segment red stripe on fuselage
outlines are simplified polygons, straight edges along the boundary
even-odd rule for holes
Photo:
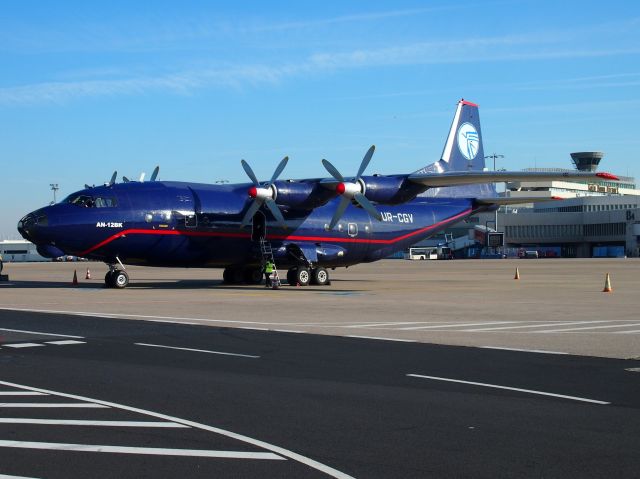
[[[342,238],[338,237],[284,235],[267,235],[267,239],[272,240],[313,241],[336,243],[361,243],[384,244],[392,244],[438,227],[446,223],[455,221],[471,212],[471,208],[442,221],[434,224],[391,239]],[[232,238],[243,238],[247,239],[251,237],[250,233],[205,232],[193,231],[163,230],[140,229],[128,229],[117,233],[107,238],[96,245],[78,254],[80,256],[85,256],[121,237],[131,234],[137,234],[167,236],[219,237]]]

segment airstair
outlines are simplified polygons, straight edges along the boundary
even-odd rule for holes
[[[271,280],[273,289],[278,289],[281,285],[272,250],[271,243],[261,236],[260,241],[260,246],[262,257],[263,264],[266,264],[269,260],[273,265],[273,271],[271,276]]]

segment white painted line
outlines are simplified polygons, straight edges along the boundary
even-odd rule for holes
[[[249,358],[260,358],[260,356],[251,355],[234,353],[216,351],[196,349],[179,347],[170,346],[153,344],[141,343],[134,343],[135,345],[142,346],[151,347],[162,348],[194,352],[206,353],[220,355],[240,357]]]
[[[458,328],[458,327],[473,326],[479,326],[501,324],[509,324],[518,323],[518,321],[500,321],[496,322],[492,322],[470,323],[451,323],[438,325],[428,326],[409,327],[403,328],[396,328],[402,330],[412,330],[435,329],[444,329],[453,327]]]
[[[175,456],[200,457],[234,459],[286,460],[285,458],[272,453],[260,452],[227,451],[211,450],[176,449],[116,446],[58,443],[36,442],[0,440],[0,447],[49,450],[59,450],[81,452],[117,453],[128,454]]]
[[[345,337],[363,339],[383,340],[387,341],[406,342],[416,342],[415,340],[405,339],[388,338],[382,337],[363,336],[357,335],[348,335]]]
[[[406,325],[415,324],[435,324],[432,322],[393,322],[391,323],[376,323],[362,324],[358,324],[343,326],[341,327],[348,328],[370,328],[386,326]]]
[[[570,353],[544,350],[527,349],[523,349],[503,347],[481,346],[481,348],[487,349],[502,350],[519,352],[542,353],[546,354],[563,355],[567,355]]]
[[[0,408],[67,408],[105,408],[109,407],[101,404],[91,403],[0,403]]]
[[[253,327],[237,327],[236,329],[254,330],[263,331],[270,331],[270,329],[269,328]]]
[[[38,392],[28,391],[0,391],[0,396],[41,396],[46,395],[46,394]]]
[[[3,347],[16,348],[20,348],[39,347],[44,346],[44,344],[34,343],[17,343],[15,344],[3,344]]]
[[[486,331],[507,330],[517,329],[532,328],[544,327],[551,326],[563,326],[567,325],[582,324],[599,323],[608,322],[605,320],[599,320],[597,321],[584,321],[562,322],[556,322],[537,324],[533,324],[514,326],[495,327],[487,328],[480,328],[464,330],[466,332],[482,332]]]
[[[467,381],[448,378],[430,376],[415,374],[407,374],[407,376],[411,377],[435,380],[441,381],[458,383],[479,386],[527,393],[531,394],[547,396],[597,404],[606,405],[610,404],[610,402],[596,400],[578,397],[558,394],[534,390],[524,389],[491,384]]]
[[[24,476],[20,476],[8,475],[0,474],[0,479],[39,479],[37,478],[30,477]]]
[[[631,327],[640,326],[640,323],[632,323],[634,324],[612,325],[596,326],[575,328],[557,329],[546,330],[540,331],[535,331],[535,333],[546,333],[567,332],[578,331],[598,329],[607,329],[616,328]]]
[[[92,426],[111,427],[128,427],[151,428],[189,428],[189,426],[172,422],[137,421],[111,421],[89,420],[65,420],[43,419],[17,418],[0,418],[0,424],[27,424],[50,425]]]
[[[61,334],[48,333],[35,331],[23,330],[3,328],[0,328],[0,331],[16,332],[28,334],[43,335],[47,336],[64,337],[70,338],[83,339],[83,337],[81,336],[76,336]],[[0,308],[0,309],[4,309],[5,308]]]
[[[4,381],[0,381],[0,385],[4,385],[9,387],[20,388],[32,391],[45,393],[76,400],[89,401],[99,404],[149,416],[168,421],[174,422],[202,430],[215,433],[253,445],[270,451],[298,462],[337,479],[356,479],[351,476],[319,462],[294,452],[266,442],[219,428],[151,411],[110,402],[74,395],[12,383]]]
[[[86,344],[86,342],[84,341],[70,340],[61,340],[59,341],[49,341],[45,342],[45,344],[58,345],[69,345],[82,344]]]
[[[167,320],[151,319],[146,319],[146,321],[153,322],[163,323],[167,323],[176,324],[176,321]],[[179,324],[194,325],[201,325],[201,323],[190,322],[186,322],[180,321]]]
[[[640,330],[633,330],[631,331],[621,331],[613,332],[613,334],[633,334],[640,333]]]
[[[305,334],[303,333],[305,332],[296,330],[278,329],[274,329],[271,331],[278,332],[288,333]]]

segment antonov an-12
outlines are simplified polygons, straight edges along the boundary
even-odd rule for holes
[[[288,268],[287,279],[290,284],[329,284],[328,269],[375,261],[384,258],[479,212],[495,210],[499,205],[536,201],[532,199],[498,197],[494,183],[507,181],[617,178],[609,173],[486,171],[477,104],[462,100],[458,104],[441,159],[410,174],[364,175],[374,151],[373,145],[366,153],[355,176],[345,178],[327,159],[321,162],[332,177],[294,180],[278,180],[288,160],[281,161],[269,181],[261,183],[245,160],[241,164],[252,182],[243,184],[205,184],[157,180],[157,168],[149,181],[116,181],[116,173],[104,186],[88,187],[70,195],[61,202],[33,211],[20,220],[18,229],[22,236],[37,245],[39,253],[46,257],[73,255],[104,262],[110,267],[104,281],[108,287],[125,288],[130,280],[123,265],[224,268],[224,280],[229,283],[260,283],[264,259],[271,256],[279,268]]]

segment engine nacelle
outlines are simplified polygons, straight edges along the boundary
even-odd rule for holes
[[[365,193],[366,198],[376,203],[389,205],[400,204],[411,200],[426,189],[423,185],[417,184],[408,180],[406,175],[398,176],[379,176],[375,175],[360,178],[366,186]]]
[[[295,209],[311,209],[319,207],[323,205],[336,196],[335,191],[323,187],[317,180],[305,181],[278,181],[274,183],[277,193],[275,200],[277,204]]]

